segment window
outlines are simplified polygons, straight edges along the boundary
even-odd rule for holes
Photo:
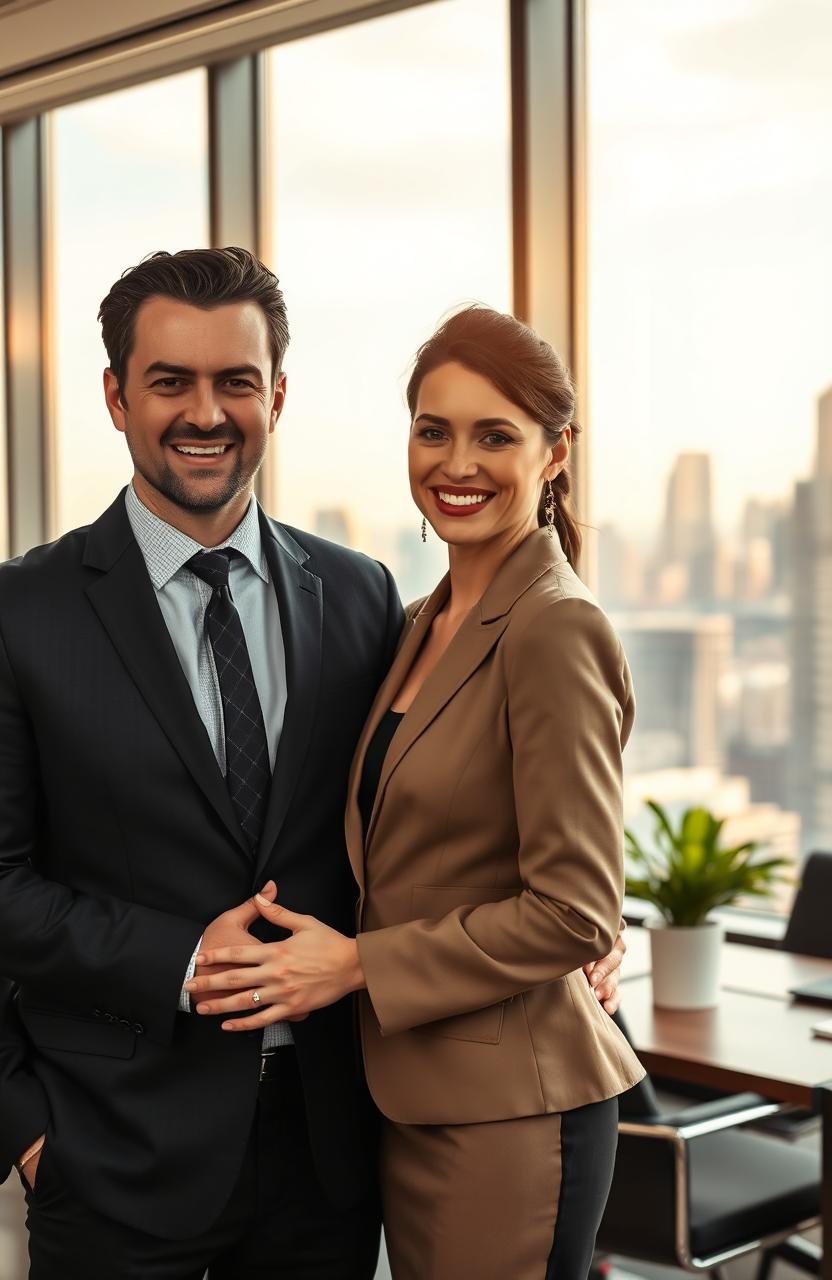
[[[590,0],[588,8],[589,285],[594,521],[599,527],[599,587],[602,601],[614,611],[632,664],[640,710],[628,754],[628,820],[634,821],[647,794],[675,807],[702,801],[730,818],[729,837],[760,839],[797,861],[814,846],[832,847],[832,351],[829,344],[829,298],[832,293],[832,169],[827,162],[832,100],[826,53],[832,40],[832,12],[822,5],[805,8],[798,22],[790,6],[760,6],[752,0],[681,0],[666,6],[651,0]]]
[[[390,564],[406,599],[430,590],[445,568],[444,548],[430,531],[423,548],[406,475],[407,410],[404,399],[407,367],[417,349],[451,308],[475,299],[506,310],[510,305],[510,176],[507,13],[502,0],[443,0],[281,46],[272,52],[273,120],[276,267],[285,291],[292,337],[286,361],[289,393],[272,452],[279,518],[365,550]]]
[[[205,70],[196,70],[63,108],[51,116],[54,391],[54,533],[92,521],[113,499],[119,487],[129,480],[132,470],[124,439],[112,426],[102,396],[102,369],[107,365],[97,315],[99,305],[115,278],[150,252],[204,246],[208,237],[207,116]]]

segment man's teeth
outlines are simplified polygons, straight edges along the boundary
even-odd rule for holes
[[[181,453],[199,456],[218,455],[224,453],[229,446],[226,444],[210,447],[203,447],[176,445],[174,447],[177,451]]]
[[[439,491],[439,496],[440,500],[449,505],[478,505],[484,503],[490,495],[485,494],[471,495],[464,495],[452,494]]]

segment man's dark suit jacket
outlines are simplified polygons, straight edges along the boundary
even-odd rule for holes
[[[278,598],[286,652],[288,700],[263,835],[256,857],[247,847],[127,518],[123,493],[96,523],[0,567],[0,975],[0,1178],[43,1130],[60,1173],[93,1209],[161,1237],[182,1238],[201,1231],[219,1214],[239,1172],[256,1104],[262,1032],[225,1034],[216,1019],[176,1012],[185,969],[205,924],[274,877],[284,904],[353,933],[355,890],[342,834],[346,787],[353,749],[402,627],[401,605],[388,571],[367,558],[260,516],[263,543]],[[316,1160],[324,1188],[340,1204],[355,1201],[366,1188],[369,1153],[362,1124],[364,1096],[354,1038],[352,1002],[347,999],[293,1026]],[[255,930],[263,940],[284,936],[264,923]]]

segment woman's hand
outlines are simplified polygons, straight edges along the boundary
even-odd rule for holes
[[[623,935],[627,923],[622,918],[619,928],[619,932],[611,952],[605,957],[599,960],[590,962],[584,966],[584,971],[594,991],[596,997],[606,1012],[611,1015],[617,1011],[621,999],[619,990],[620,966],[627,948]]]
[[[229,1031],[248,1031],[284,1020],[301,1021],[310,1011],[330,1004],[365,985],[356,942],[312,917],[294,913],[258,894],[253,900],[262,916],[271,923],[291,931],[293,936],[283,942],[202,949],[196,962],[200,969],[210,966],[234,966],[219,973],[196,977],[186,984],[199,1015],[209,1015],[241,1013],[246,1016],[222,1022],[222,1029]],[[260,1001],[252,1000],[256,991]],[[268,893],[272,882],[263,891]]]

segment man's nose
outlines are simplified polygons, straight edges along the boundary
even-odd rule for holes
[[[221,424],[225,421],[226,415],[213,386],[201,386],[196,383],[185,407],[185,417],[188,422],[199,429],[208,431]]]

